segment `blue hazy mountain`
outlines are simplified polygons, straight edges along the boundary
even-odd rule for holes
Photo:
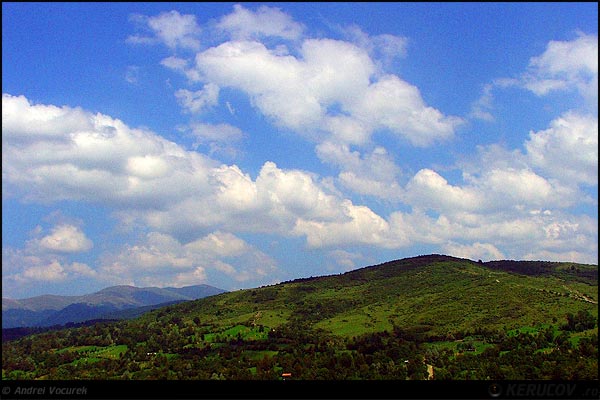
[[[196,285],[179,288],[169,287],[164,288],[152,287],[141,288],[125,285],[120,285],[106,288],[91,294],[75,296],[44,295],[22,299],[2,298],[2,328],[45,326],[78,322],[110,316],[126,316],[125,310],[131,310],[130,314],[137,314],[133,309],[143,310],[150,306],[166,303],[194,300],[218,294],[226,291],[209,285]]]

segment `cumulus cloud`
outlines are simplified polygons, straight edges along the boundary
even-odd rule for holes
[[[406,187],[406,191],[405,200],[416,208],[432,209],[441,212],[473,211],[481,207],[483,199],[480,193],[472,188],[467,187],[463,188],[449,184],[447,180],[431,169],[422,169],[409,181]]]
[[[196,152],[189,152],[153,133],[139,129],[130,128],[120,121],[101,114],[93,114],[79,109],[31,104],[25,97],[3,94],[3,180],[9,190],[21,193],[28,199],[44,202],[64,200],[80,200],[120,207],[160,207],[179,198],[202,193],[207,189],[206,172],[218,163]]]
[[[301,35],[302,26],[278,9],[262,6],[255,12],[236,4],[233,12],[220,20],[216,27],[230,34],[230,39],[197,53],[192,61],[170,56],[162,61],[163,65],[185,75],[189,80],[219,87],[236,89],[246,94],[255,108],[278,126],[293,130],[317,143],[317,152],[324,161],[341,169],[338,180],[345,188],[359,194],[394,200],[398,198],[401,189],[391,176],[397,174],[398,170],[382,145],[362,157],[362,162],[331,160],[324,149],[353,145],[359,147],[370,146],[374,132],[386,131],[413,145],[428,146],[440,141],[452,139],[455,131],[464,122],[460,117],[446,115],[425,103],[418,88],[394,75],[384,73],[381,65],[405,54],[407,39],[387,34],[370,36],[354,25],[343,30],[347,40],[336,40],[325,38],[306,38]],[[186,109],[190,110],[192,91],[180,91],[178,95]],[[369,177],[372,172],[382,175],[383,168],[389,168],[385,176]],[[283,40],[275,45],[265,37],[276,37]],[[206,104],[203,90],[200,104]],[[354,158],[354,153],[347,151],[349,160]]]
[[[62,281],[66,279],[67,275],[64,267],[57,261],[53,259],[49,264],[45,265],[36,266],[32,266],[24,270],[21,275],[18,275],[14,278],[23,280],[46,281]]]
[[[267,47],[264,43],[252,40],[232,40],[198,53],[193,66],[173,59],[164,60],[163,64],[185,74],[188,78],[194,76],[200,81],[243,91],[249,96],[253,105],[276,124],[296,131],[318,142],[317,153],[322,160],[341,169],[337,180],[352,192],[393,200],[398,198],[401,190],[394,180],[399,170],[382,145],[361,157],[347,150],[349,145],[364,146],[369,144],[374,131],[388,131],[414,145],[427,146],[441,140],[448,140],[463,122],[461,118],[443,115],[440,111],[425,104],[418,89],[394,75],[378,76],[376,64],[370,55],[375,49],[401,52],[403,43],[400,38],[382,37],[373,38],[357,33],[361,40],[360,45],[344,41],[328,39],[306,39],[300,45],[297,56]],[[343,157],[330,153],[334,147],[347,154]]]
[[[540,251],[527,253],[522,256],[522,259],[525,260],[540,261],[538,260],[561,262],[573,262],[587,264],[597,264],[599,260],[586,252],[580,251],[572,251],[556,252],[545,250]]]
[[[2,246],[2,264],[3,268],[2,275],[3,291],[9,296],[13,296],[18,293],[24,288],[43,287],[48,284],[57,283],[80,278],[87,279],[99,277],[96,271],[85,263],[69,260],[79,252],[85,252],[91,249],[92,243],[79,228],[72,225],[60,224],[53,227],[49,234],[44,234],[44,230],[40,225],[30,232],[31,239],[26,242],[24,248],[15,248],[8,246]]]
[[[255,11],[250,10],[237,3],[234,7],[233,12],[221,18],[216,27],[229,33],[233,39],[248,39],[262,37],[277,37],[285,39],[292,40],[299,38],[302,34],[304,28],[302,24],[296,22],[287,14],[283,13],[280,9],[266,6],[261,6]]]
[[[422,169],[407,183],[405,201],[415,206],[421,206],[444,213],[459,211],[484,213],[495,212],[516,212],[516,210],[534,210],[542,208],[555,208],[562,209],[592,200],[582,192],[575,179],[564,179],[557,175],[550,174],[531,154],[523,153],[519,150],[508,150],[498,145],[478,146],[478,153],[473,156],[469,162],[462,162],[457,165],[462,169],[463,184],[452,185],[438,173],[430,169]],[[565,167],[563,174],[568,174],[569,167]],[[540,159],[544,158],[545,150],[543,150]],[[525,147],[529,146],[526,140]]]
[[[390,227],[387,221],[365,206],[360,206],[354,205],[351,201],[347,200],[341,204],[341,208],[346,217],[347,221],[330,221],[308,220],[302,218],[298,219],[294,228],[295,233],[306,236],[308,245],[315,248],[322,247],[327,247],[351,244],[367,244],[390,248],[403,246],[402,238],[390,236]]]
[[[277,275],[276,262],[270,257],[243,240],[228,232],[217,231],[184,244],[170,235],[157,232],[149,232],[141,243],[130,245],[126,245],[116,254],[107,254],[103,257],[100,273],[117,281],[127,280],[137,285],[182,286],[205,283],[209,275],[224,274],[239,282],[256,283],[259,279]]]
[[[323,142],[317,146],[317,154],[322,161],[336,166],[341,169],[338,179],[342,185],[356,193],[368,195],[390,200],[399,200],[403,191],[398,182],[401,171],[389,154],[383,147],[377,147],[370,153],[361,156],[358,151],[351,151],[348,145],[331,142]]]
[[[588,35],[580,33],[578,38],[571,41],[553,41],[549,42],[544,53],[531,59],[529,65],[529,69],[524,78],[525,87],[538,95],[545,95],[551,91],[576,89],[581,95],[597,103],[598,93],[598,35]]]
[[[491,243],[508,258],[519,259],[530,252],[548,249],[557,252],[577,251],[588,255],[590,259],[597,259],[597,223],[593,218],[583,215],[570,215],[563,212],[542,212],[535,210],[528,212],[516,212],[511,214],[504,212],[443,214],[436,217],[430,216],[423,212],[404,213],[396,212],[390,218],[390,227],[394,228],[398,220],[410,228],[410,238],[416,243],[428,243],[442,246],[460,242],[465,243]]]
[[[506,258],[504,254],[493,245],[488,243],[475,242],[475,243],[466,245],[455,243],[449,243],[442,246],[444,253],[452,256],[474,260],[481,260],[485,261],[494,260],[501,260]]]
[[[42,248],[53,252],[64,253],[75,253],[88,251],[93,247],[93,243],[78,227],[71,225],[60,225],[53,228],[50,234],[40,239],[39,244]]]
[[[495,207],[499,207],[502,202],[515,206],[538,207],[545,206],[549,207],[554,206],[567,206],[573,204],[575,194],[573,190],[563,186],[556,182],[552,182],[528,169],[524,169],[508,168],[509,169],[492,169],[484,172],[482,178],[476,181],[481,189],[486,192],[488,197]]]
[[[370,125],[382,129],[388,129],[404,138],[414,145],[419,146],[426,146],[431,144],[435,141],[451,138],[456,128],[462,124],[463,120],[459,117],[445,116],[439,111],[425,104],[417,88],[394,75],[387,75],[368,87],[363,96],[352,107],[353,114]]]
[[[397,218],[412,227],[411,236],[413,241],[440,245],[443,250],[455,255],[482,258],[476,254],[486,254],[490,258],[506,257],[531,259],[538,255],[547,255],[552,261],[568,254],[586,262],[597,262],[597,228],[593,218],[585,215],[571,215],[566,210],[579,204],[596,202],[582,192],[581,185],[597,185],[597,118],[568,112],[551,122],[548,129],[537,132],[531,132],[523,144],[526,151],[508,150],[498,145],[482,146],[469,163],[459,163],[463,174],[463,184],[452,184],[433,169],[421,169],[406,185],[403,200],[413,207],[412,213],[393,213],[390,219],[392,225]]]
[[[196,50],[200,49],[200,43],[198,37],[201,31],[194,15],[182,14],[174,10],[168,12],[164,12],[154,17],[149,17],[137,14],[131,16],[131,20],[143,26],[151,31],[152,36],[132,35],[127,38],[128,42],[134,44],[148,44],[161,43],[173,50],[178,48]]]
[[[425,104],[418,89],[394,75],[386,75],[372,82],[375,78],[376,67],[366,50],[348,42],[329,39],[307,39],[302,42],[298,57],[267,48],[262,42],[245,40],[229,41],[196,54],[194,69],[200,80],[213,83],[221,87],[229,87],[241,90],[249,95],[254,105],[264,114],[280,125],[302,132],[307,130],[343,133],[350,126],[361,127],[361,133],[351,139],[364,143],[376,129],[388,129],[416,145],[428,145],[439,139],[448,139],[462,122],[461,118],[444,116],[441,112]],[[162,63],[191,76],[191,71],[171,61]],[[343,114],[336,114],[332,109],[340,108]]]
[[[378,189],[397,190],[413,212],[393,212],[386,219],[364,205],[358,205],[328,187],[326,180],[305,171],[281,169],[272,162],[265,162],[255,180],[235,165],[223,165],[195,152],[189,152],[151,132],[129,128],[120,121],[78,109],[30,104],[25,98],[3,95],[3,148],[4,178],[10,189],[34,200],[49,202],[65,199],[98,202],[115,208],[123,221],[137,222],[157,232],[181,239],[214,229],[235,232],[258,232],[305,237],[308,245],[315,248],[360,244],[397,248],[417,243],[442,243],[469,240],[513,246],[533,240],[548,249],[558,244],[565,247],[574,240],[581,240],[587,247],[598,233],[583,227],[588,223],[577,222],[577,228],[562,238],[547,237],[543,227],[550,226],[548,214],[532,215],[533,211],[570,206],[577,197],[577,191],[545,178],[528,167],[528,155],[511,152],[502,153],[492,148],[481,152],[481,161],[466,169],[465,185],[452,184],[432,169],[420,170],[404,188],[392,186],[399,173],[383,148],[377,148],[365,155],[350,151],[349,146],[324,142],[318,148],[324,161],[338,164],[344,172],[360,172],[383,186],[357,179],[345,181],[342,173],[338,179],[360,192],[370,193]],[[132,248],[127,251],[140,257],[134,264],[139,265],[143,256],[148,259],[146,266],[158,265],[182,266],[180,273],[190,274],[192,266],[182,250],[171,258],[164,258],[170,253],[161,251],[159,257],[145,248]],[[20,119],[49,122],[44,125],[33,124],[32,132]],[[553,223],[561,223],[567,216],[558,217],[553,214]],[[217,140],[212,133],[205,132],[204,140]],[[429,209],[439,213],[438,217],[428,216]]]
[[[185,150],[153,133],[130,128],[121,122],[100,114],[93,114],[64,107],[59,109],[69,122],[71,114],[76,113],[81,127],[66,124],[63,131],[57,130],[49,140],[45,132],[28,146],[16,144],[14,138],[27,134],[27,128],[20,124],[18,115],[30,116],[46,110],[48,106],[30,104],[25,98],[5,95],[2,102],[8,106],[3,108],[8,117],[3,125],[3,160],[8,167],[4,170],[4,177],[10,188],[33,200],[48,202],[63,200],[80,200],[115,207],[124,221],[139,221],[155,230],[171,234],[192,234],[208,229],[224,229],[253,232],[274,232],[286,235],[306,235],[312,246],[330,241],[340,243],[347,237],[352,241],[377,243],[377,225],[385,225],[385,221],[365,206],[356,206],[328,190],[319,181],[318,177],[305,171],[280,169],[273,162],[265,162],[255,181],[237,166],[220,165],[207,157]],[[319,241],[308,228],[312,223],[341,236]],[[361,238],[361,234],[374,229],[373,236]],[[344,231],[347,222],[351,225],[350,233]],[[235,136],[238,132],[232,129],[231,134]],[[21,107],[12,107],[17,102]]]
[[[67,108],[50,105],[39,105],[33,108],[28,99],[23,96],[13,96],[9,94],[3,93],[2,100],[2,119],[3,141],[6,134],[11,134],[11,141],[29,143],[41,140],[47,140],[56,143],[68,141],[64,135],[64,131],[83,130],[88,130],[93,127],[88,114],[79,108]]]
[[[218,104],[221,89],[230,88],[247,95],[253,107],[277,125],[311,138],[320,161],[338,169],[336,178],[322,177],[308,171],[285,169],[266,159],[254,176],[236,165],[223,164],[198,151],[208,147],[209,155],[233,153],[243,131],[228,124],[192,122],[185,129],[194,139],[193,152],[148,130],[132,128],[120,120],[68,106],[33,104],[26,97],[3,94],[3,189],[28,201],[47,203],[67,200],[101,204],[113,209],[123,223],[138,224],[150,233],[137,243],[125,243],[117,253],[105,255],[100,262],[101,276],[141,285],[188,285],[206,281],[213,276],[227,276],[248,285],[274,279],[278,271],[274,259],[235,235],[254,232],[305,238],[308,247],[332,249],[327,256],[342,268],[352,268],[364,259],[358,254],[342,251],[339,247],[359,245],[399,248],[421,243],[436,245],[449,253],[470,258],[576,257],[587,262],[597,256],[597,220],[584,215],[571,215],[565,210],[581,202],[580,185],[597,186],[597,117],[570,111],[553,120],[545,130],[531,131],[521,150],[502,150],[497,144],[480,148],[470,164],[463,163],[463,180],[450,181],[432,167],[419,169],[403,188],[400,184],[403,172],[387,149],[375,142],[379,131],[413,146],[429,146],[452,139],[463,121],[426,104],[418,88],[396,75],[386,73],[382,63],[405,54],[406,39],[389,35],[370,36],[357,28],[351,33],[352,41],[306,38],[302,27],[278,9],[263,6],[253,11],[236,4],[232,13],[216,23],[231,40],[201,49],[198,38],[201,31],[194,18],[174,11],[154,17],[133,17],[152,33],[128,38],[133,43],[163,43],[172,50],[184,49],[196,51],[194,59],[171,56],[161,61],[163,66],[184,74],[191,83],[204,85],[198,90],[181,89],[174,94],[182,107],[190,113],[201,113]],[[594,43],[585,35],[572,42],[551,42],[543,55],[532,58],[527,74],[510,82],[499,80],[484,87],[483,96],[473,106],[472,117],[492,120],[493,89],[500,86],[519,85],[540,94],[570,87],[589,97],[590,86],[597,77],[597,62],[593,64]],[[23,266],[10,274],[12,282],[40,279],[58,281],[73,276],[99,277],[93,268],[66,258],[91,248],[92,243],[75,224],[62,223],[48,233],[37,232],[28,249],[6,252]],[[359,195],[393,201],[403,209],[381,215],[339,191],[340,187]]]
[[[589,115],[581,115],[574,112],[568,112],[551,122],[548,129],[537,132],[530,131],[529,138],[525,143],[526,152],[532,164],[562,182],[582,183],[588,185],[598,185],[598,119]]]

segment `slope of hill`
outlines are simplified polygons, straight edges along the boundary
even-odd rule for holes
[[[506,262],[482,263],[440,255],[432,255],[399,260],[356,270],[339,275],[300,279],[277,285],[229,293],[201,301],[184,304],[169,309],[168,313],[179,314],[186,320],[198,317],[204,324],[218,327],[250,321],[272,327],[285,324],[292,320],[304,320],[333,334],[345,336],[391,329],[395,326],[419,327],[436,334],[472,329],[476,327],[505,328],[545,323],[555,318],[563,319],[566,313],[585,309],[597,315],[597,266],[568,263]],[[548,271],[543,274],[532,275],[530,269],[539,264],[547,265]],[[151,313],[141,319],[139,323],[148,323],[158,316]],[[595,270],[596,278],[587,276]]]
[[[157,309],[132,320],[36,335],[3,345],[3,374],[7,379],[32,378],[60,379],[62,375],[94,380],[98,376],[124,379],[279,379],[283,371],[301,379],[429,379],[537,379],[598,379],[597,364],[598,301],[597,266],[569,263],[527,262],[512,261],[484,263],[440,255],[431,255],[398,260],[337,275],[306,278],[269,286],[231,292]]]
[[[79,296],[68,296],[46,295],[23,299],[2,299],[2,328],[37,326],[51,326],[100,318],[104,315],[124,310],[159,304],[168,302],[193,300],[225,292],[223,290],[207,285],[199,285],[180,288],[162,288],[154,287],[140,288],[123,285],[106,288],[91,294]]]

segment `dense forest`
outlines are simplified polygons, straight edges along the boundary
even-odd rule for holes
[[[596,327],[596,319],[588,313],[569,316],[559,330],[551,326],[527,332],[485,331],[452,333],[454,346],[448,346],[448,337],[431,336],[417,330],[404,330],[400,328],[343,339],[315,329],[298,320],[274,330],[263,326],[239,326],[221,335],[214,335],[197,326],[188,325],[176,320],[163,329],[130,331],[121,323],[111,324],[102,323],[65,332],[51,332],[23,339],[18,347],[3,345],[3,367],[4,379],[278,379],[286,376],[292,379],[491,379],[495,380],[514,379],[598,379],[598,334],[576,340],[572,334]]]

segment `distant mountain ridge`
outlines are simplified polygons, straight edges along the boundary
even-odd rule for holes
[[[127,285],[108,287],[94,293],[78,296],[43,295],[22,299],[2,298],[2,328],[41,326],[49,326],[74,322],[80,322],[92,319],[101,318],[107,315],[118,315],[121,311],[167,303],[194,300],[226,292],[224,290],[205,284],[179,288],[169,287],[164,288],[152,287],[139,288]]]

